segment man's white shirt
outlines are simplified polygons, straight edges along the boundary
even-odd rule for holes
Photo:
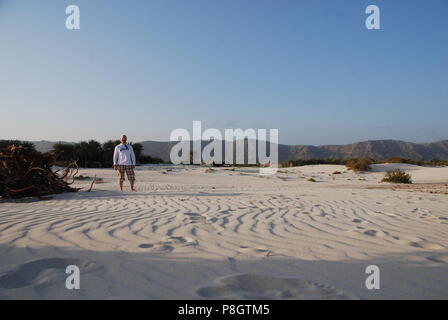
[[[120,144],[115,147],[114,153],[113,160],[114,165],[122,165],[131,166],[131,165],[135,166],[136,164],[136,160],[133,148],[130,144]]]

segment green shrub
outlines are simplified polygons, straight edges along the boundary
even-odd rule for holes
[[[7,147],[13,145],[18,146],[22,146],[28,152],[37,152],[33,143],[28,141],[14,140],[0,140],[0,153],[2,150],[6,150]]]
[[[313,178],[310,178],[306,181],[312,182],[316,182],[317,181]]]
[[[368,171],[370,168],[371,161],[366,160],[368,159],[358,158],[360,159],[354,159],[347,161],[346,166],[349,170],[354,170],[352,171],[359,172]]]
[[[399,169],[395,169],[395,170],[388,171],[384,177],[381,181],[382,182],[399,183],[412,184],[411,175]]]
[[[291,167],[300,166],[312,165],[327,164],[343,165],[346,164],[347,160],[341,159],[337,159],[328,158],[324,159],[304,159],[290,160],[287,162],[281,163],[279,164],[279,168]]]
[[[397,157],[392,157],[380,162],[383,163],[402,163],[416,165],[420,166],[425,165],[425,161],[419,160],[405,159]]]
[[[91,178],[92,177],[88,176],[78,175],[80,176],[76,176],[75,175],[74,180],[84,181],[85,180],[90,180]]]
[[[432,166],[448,166],[448,160],[441,160],[433,159],[429,161],[426,161],[426,164]]]
[[[142,155],[138,158],[137,158],[139,163],[142,164],[156,164],[163,163],[163,160],[159,158],[150,156],[151,155]]]

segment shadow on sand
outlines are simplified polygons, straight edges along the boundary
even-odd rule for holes
[[[410,254],[391,255],[372,260],[327,261],[323,260],[310,261],[271,256],[262,258],[241,260],[224,256],[216,260],[185,257],[174,252],[152,253],[149,247],[142,246],[134,253],[115,251],[74,250],[56,247],[24,248],[0,245],[1,260],[0,267],[0,299],[236,299],[448,299],[448,264],[445,259],[447,252],[438,252],[440,260],[434,252],[420,251]],[[65,285],[65,268],[69,265],[77,265],[81,271],[81,290],[66,290]],[[365,281],[368,276],[365,272],[367,265],[377,265],[380,269],[380,290],[366,290]]]

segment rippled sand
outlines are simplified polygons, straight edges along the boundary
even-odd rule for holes
[[[0,298],[64,298],[215,299],[341,299],[448,298],[448,195],[396,189],[374,189],[386,170],[397,166],[410,172],[417,183],[448,183],[448,168],[425,168],[407,165],[378,165],[368,174],[355,174],[340,166],[320,165],[282,169],[276,176],[260,176],[257,170],[244,168],[207,170],[202,167],[178,166],[153,166],[138,168],[138,193],[118,192],[116,184],[116,174],[111,170],[81,170],[80,174],[101,177],[104,182],[95,186],[93,191],[58,195],[46,202],[33,199],[0,201]],[[81,290],[65,289],[65,267],[72,264],[79,266],[81,271]],[[381,290],[366,290],[366,267],[373,264],[381,269]],[[90,180],[75,184],[88,189]],[[318,182],[306,181],[311,177]],[[334,170],[343,173],[333,175]]]

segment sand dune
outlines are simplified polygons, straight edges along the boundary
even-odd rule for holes
[[[67,298],[210,299],[352,299],[401,298],[448,298],[448,195],[404,190],[367,189],[377,185],[385,171],[397,166],[411,172],[414,182],[448,183],[448,168],[427,168],[398,164],[373,166],[373,172],[362,174],[347,172],[344,166],[322,165],[282,169],[274,176],[259,176],[257,169],[239,168],[232,170],[220,168],[208,173],[201,167],[147,166],[137,171],[139,193],[117,192],[115,171],[107,170],[82,170],[81,174],[103,178],[104,183],[96,185],[93,192],[58,195],[48,201],[26,200],[0,202],[0,298]],[[68,263],[78,265],[81,270],[81,290],[65,289],[65,267]],[[371,264],[379,265],[381,272],[381,290],[365,289],[365,268]],[[76,184],[87,188],[91,181],[83,181]],[[333,171],[343,172],[334,176]],[[312,177],[316,182],[306,181]]]

